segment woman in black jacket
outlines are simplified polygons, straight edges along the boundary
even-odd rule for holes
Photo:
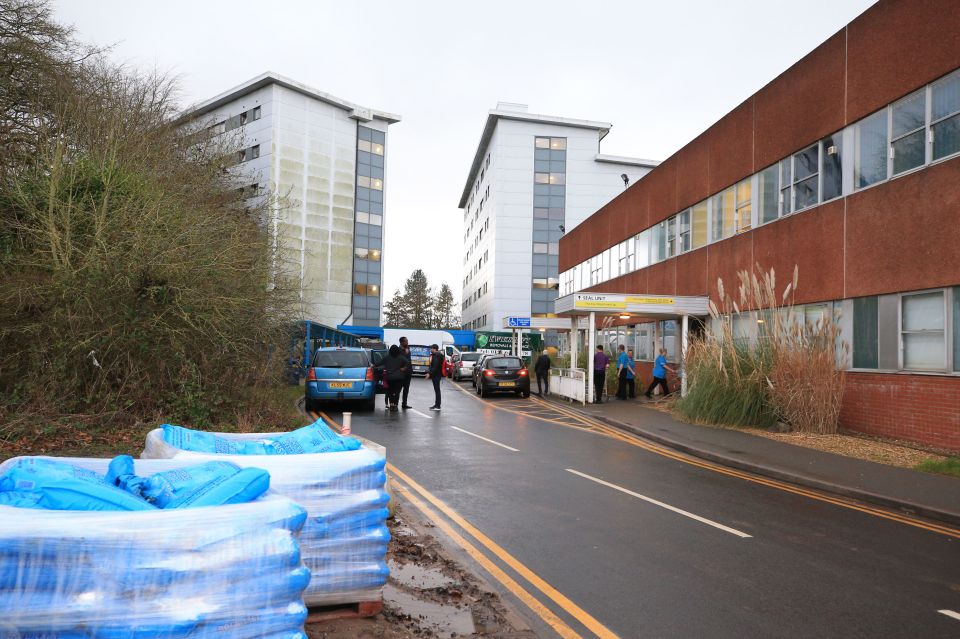
[[[395,413],[398,409],[399,396],[403,386],[405,376],[410,366],[410,362],[402,353],[400,349],[397,345],[392,345],[389,350],[388,355],[384,358],[383,363],[385,382],[390,411]]]

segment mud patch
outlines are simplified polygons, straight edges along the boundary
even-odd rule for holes
[[[391,573],[384,591],[384,609],[374,617],[363,619],[342,619],[306,626],[309,639],[390,639],[429,638],[444,639],[458,637],[510,639],[537,639],[535,635],[516,614],[508,610],[488,585],[451,558],[438,541],[427,531],[433,525],[408,518],[401,505],[394,519],[389,521],[392,539],[388,547],[387,558]]]

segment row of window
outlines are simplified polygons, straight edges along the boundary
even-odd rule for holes
[[[474,330],[482,328],[486,326],[487,322],[487,315],[483,315],[470,322],[466,323],[462,325],[463,330]]]
[[[359,175],[357,177],[357,183],[358,187],[366,188],[378,191],[383,191],[383,180],[382,178]]]
[[[237,152],[236,161],[238,164],[255,159],[260,157],[260,145],[258,144],[242,149]]]
[[[358,259],[367,261],[378,262],[381,260],[381,252],[379,249],[355,248],[354,256]]]
[[[479,192],[487,170],[489,168],[491,161],[490,153],[488,152],[479,176],[475,180],[473,192],[467,200],[467,205],[464,210],[464,214],[465,220],[469,214],[470,214],[475,197]],[[489,186],[487,186],[486,192],[486,196],[489,197]]]
[[[261,118],[261,107],[258,106],[251,109],[221,121],[214,123],[207,128],[210,133],[214,135],[230,131]]]
[[[567,138],[549,137],[534,137],[534,196],[532,258],[531,314],[535,316],[551,315],[554,311],[554,303],[558,295],[558,287],[553,285],[558,281],[558,270],[551,262],[552,257],[558,260],[560,239],[565,218],[566,148]]]
[[[375,296],[379,296],[379,285],[375,284],[355,283],[354,286],[354,292],[356,295]]]
[[[359,223],[369,224],[377,226],[382,226],[382,215],[357,211],[356,216],[356,221]]]
[[[956,71],[832,135],[828,136],[701,202],[586,260],[561,276],[561,288],[564,295],[575,292],[726,238],[929,164],[960,153],[960,71]]]

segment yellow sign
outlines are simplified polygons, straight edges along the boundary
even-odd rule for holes
[[[674,298],[647,297],[629,296],[626,299],[627,303],[632,304],[663,305],[674,305]]]
[[[626,309],[626,302],[620,301],[590,300],[575,300],[574,307],[577,308],[595,309],[599,308]]]

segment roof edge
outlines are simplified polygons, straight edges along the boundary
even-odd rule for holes
[[[367,120],[376,119],[392,124],[402,121],[401,117],[395,114],[374,109],[370,109],[313,88],[305,84],[271,71],[266,71],[214,97],[190,106],[183,110],[176,120],[181,121],[206,114],[241,95],[272,84],[281,86],[348,111],[360,113],[359,118]]]
[[[594,160],[601,163],[618,164],[628,165],[651,169],[657,167],[662,161],[622,156],[603,154],[597,154],[594,156]]]

